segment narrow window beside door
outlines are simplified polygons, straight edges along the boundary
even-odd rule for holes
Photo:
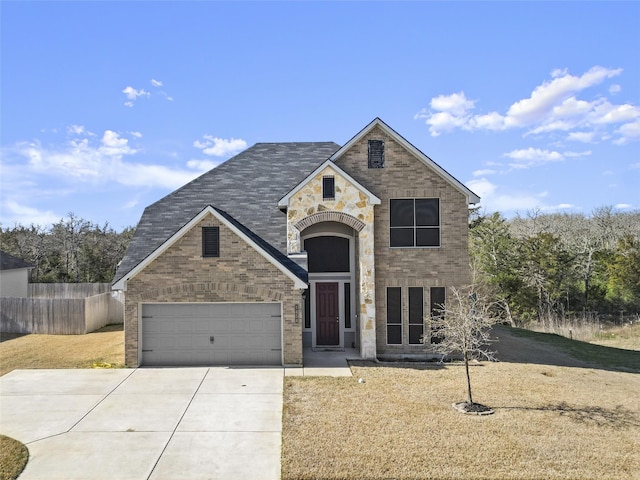
[[[431,318],[439,317],[443,314],[442,309],[445,303],[445,287],[431,287],[430,292],[430,312]],[[437,336],[437,330],[431,328],[431,343],[439,343],[443,340]]]
[[[402,308],[401,287],[387,287],[387,344],[402,344],[402,317],[401,310]]]
[[[202,257],[220,257],[219,246],[219,227],[202,227]]]
[[[424,326],[423,311],[423,287],[409,287],[409,344],[422,344],[422,339]]]

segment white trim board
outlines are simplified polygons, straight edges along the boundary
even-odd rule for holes
[[[278,201],[278,207],[283,208],[288,207],[290,198],[296,194],[299,191],[317,175],[323,170],[328,167],[332,168],[337,174],[341,176],[360,191],[367,196],[369,204],[374,205],[379,205],[382,201],[353,178],[330,159],[329,159],[324,162],[283,197]]]
[[[478,196],[450,174],[431,159],[396,132],[379,118],[377,117],[365,127],[328,159],[333,162],[337,161],[340,157],[374,128],[378,126],[387,134],[426,165],[434,170],[455,188],[466,196],[468,204],[476,204],[480,202],[480,197]]]
[[[216,219],[228,228],[254,249],[268,261],[277,268],[289,278],[294,281],[295,288],[303,289],[307,289],[307,284],[274,258],[254,241],[234,225],[225,218],[211,206],[207,206],[197,215],[175,233],[159,247],[111,287],[114,290],[122,290],[126,291],[126,285],[128,280],[134,277],[143,270],[153,261],[157,258],[180,239],[204,218],[209,214],[213,215]]]

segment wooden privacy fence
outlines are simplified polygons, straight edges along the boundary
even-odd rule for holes
[[[83,334],[91,332],[109,324],[124,323],[124,307],[121,292],[111,292],[109,284],[30,284],[29,289],[30,298],[0,298],[0,331],[8,333],[69,334]]]

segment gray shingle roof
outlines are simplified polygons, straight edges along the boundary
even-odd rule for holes
[[[248,233],[268,252],[298,276],[304,273],[286,257],[286,215],[277,208],[278,201],[338,149],[339,145],[332,142],[296,142],[292,143],[259,143],[244,151],[146,208],[140,220],[127,251],[115,275],[114,283],[121,279],[206,207],[211,206],[223,212]]]
[[[25,261],[6,252],[0,250],[0,270],[9,270],[29,268],[33,268],[33,266]]]

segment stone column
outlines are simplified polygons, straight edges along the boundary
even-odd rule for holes
[[[359,285],[360,291],[359,325],[360,333],[360,353],[363,359],[372,360],[376,359],[376,336],[375,327],[376,323],[375,312],[375,272],[373,223],[368,223],[358,234]]]

